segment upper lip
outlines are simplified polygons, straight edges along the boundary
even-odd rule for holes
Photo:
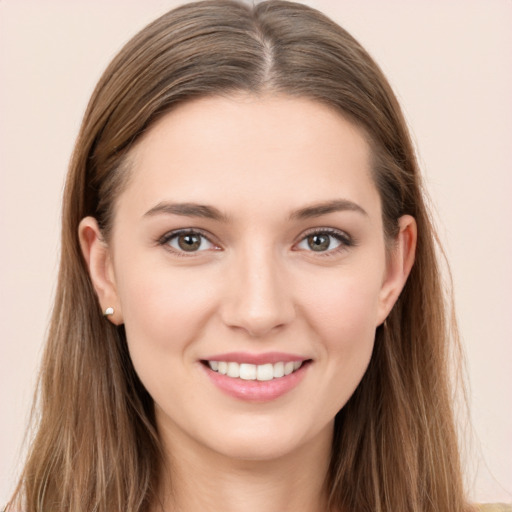
[[[300,355],[280,352],[253,353],[239,352],[231,352],[227,353],[217,354],[206,357],[202,360],[207,361],[214,361],[235,362],[240,364],[244,363],[258,365],[281,362],[288,362],[305,361],[309,359]]]

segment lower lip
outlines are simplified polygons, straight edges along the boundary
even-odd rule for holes
[[[304,377],[307,370],[310,364],[310,361],[304,363],[300,368],[289,375],[267,381],[245,380],[238,378],[232,378],[212,370],[208,366],[201,364],[204,370],[212,382],[222,391],[228,395],[235,398],[247,401],[260,402],[272,401],[287,393],[296,387]]]

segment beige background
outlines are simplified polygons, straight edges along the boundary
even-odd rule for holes
[[[380,63],[399,96],[411,126],[430,193],[436,205],[440,231],[452,265],[458,313],[467,356],[474,435],[467,469],[473,500],[512,501],[512,155],[512,4],[510,0],[387,1],[311,0],[309,4],[329,14],[360,40]],[[0,504],[5,501],[13,486],[39,358],[53,292],[57,265],[60,197],[66,167],[86,102],[102,70],[120,47],[138,29],[179,2],[168,0],[129,1],[125,0],[0,0]]]

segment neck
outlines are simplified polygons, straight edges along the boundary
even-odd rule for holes
[[[203,512],[207,510],[211,512],[259,512],[263,509],[267,512],[316,512],[327,509],[327,489],[326,484],[330,458],[332,435],[332,426],[330,426],[313,440],[296,449],[293,453],[282,455],[271,460],[252,460],[234,459],[199,446],[189,439],[179,439],[175,436],[163,436],[164,446],[169,468],[162,483],[162,503],[152,510],[156,512]]]

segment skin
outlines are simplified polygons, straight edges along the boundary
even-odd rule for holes
[[[174,494],[164,485],[162,496],[164,510],[203,511],[317,511],[325,508],[325,484],[335,415],[349,399],[364,374],[372,352],[376,327],[384,321],[403,287],[413,263],[416,238],[415,220],[407,215],[399,219],[400,231],[392,250],[386,251],[379,196],[371,177],[369,145],[360,130],[335,111],[307,99],[268,95],[259,97],[243,95],[227,98],[208,98],[186,103],[162,118],[138,143],[131,153],[132,174],[126,188],[117,200],[112,235],[108,245],[102,238],[94,218],[87,217],[80,223],[80,241],[102,309],[113,306],[112,322],[125,325],[130,355],[140,378],[155,401],[156,420],[172,473]],[[274,351],[296,354],[311,361],[297,387],[274,400],[254,403],[227,395],[210,382],[201,360],[233,350],[256,354]],[[219,219],[156,210],[163,203],[195,203],[216,208],[223,217]],[[163,243],[164,234],[191,227],[206,235],[198,250],[187,252],[180,249],[177,236]],[[349,202],[352,208],[300,217],[299,212],[314,205],[341,200]],[[330,246],[315,252],[308,238],[313,229]]]

